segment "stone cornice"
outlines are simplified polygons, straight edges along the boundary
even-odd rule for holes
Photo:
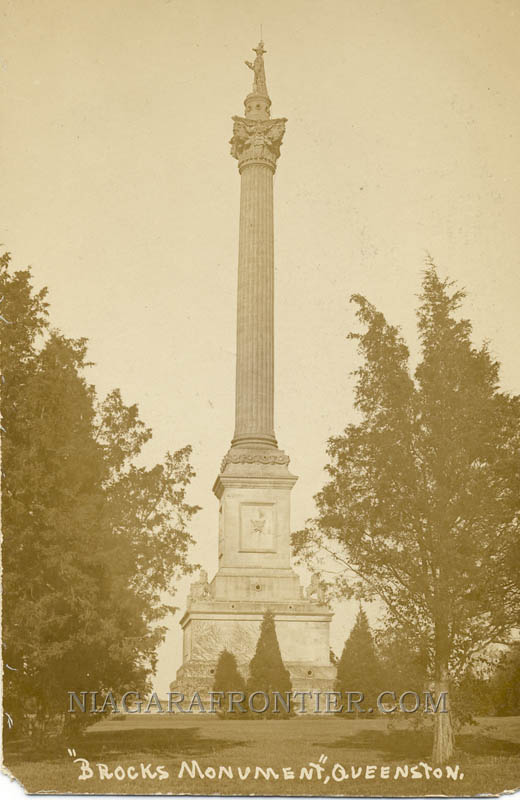
[[[231,449],[224,457],[221,464],[221,472],[223,472],[228,464],[251,464],[255,463],[262,464],[271,464],[288,465],[290,461],[289,456],[277,449],[270,450],[241,449],[237,448],[236,450]]]
[[[260,486],[274,488],[291,488],[298,479],[287,470],[290,459],[288,455],[277,448],[270,448],[232,447],[222,460],[220,472],[213,487],[213,491],[219,498],[225,487],[235,487],[239,486],[253,488]]]
[[[267,607],[275,614],[277,621],[301,622],[312,621],[330,622],[334,613],[325,605],[316,605],[292,603],[285,601],[258,602],[236,601],[232,605],[231,601],[212,601],[204,605],[199,603],[196,607],[191,606],[186,610],[179,623],[183,629],[192,619],[205,620],[229,620],[235,619],[260,621]],[[294,609],[289,610],[290,604]]]
[[[276,167],[276,162],[280,154],[280,149],[285,131],[286,118],[259,120],[249,119],[244,117],[234,116],[233,136],[230,141],[231,147],[231,155],[238,160],[240,172],[248,164],[262,164],[271,168],[274,173]]]
[[[284,476],[258,476],[224,475],[220,474],[215,481],[213,488],[214,494],[220,499],[225,488],[268,488],[277,489],[284,488],[291,489],[297,481],[297,477],[288,473]]]

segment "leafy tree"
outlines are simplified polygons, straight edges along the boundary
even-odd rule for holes
[[[245,681],[239,670],[235,656],[224,648],[219,655],[215,671],[213,692],[224,692],[224,697],[221,715],[226,718],[232,717],[236,717],[235,711],[229,711],[229,696],[231,692],[243,692],[245,689]]]
[[[384,672],[384,687],[395,693],[396,698],[409,691],[419,693],[432,689],[428,666],[428,645],[419,640],[415,631],[410,632],[397,624],[378,631],[376,639],[377,652],[380,656]],[[452,713],[455,730],[467,724],[476,724],[475,716],[493,714],[493,700],[489,677],[491,665],[497,658],[490,653],[483,657],[473,660],[463,673],[450,682],[449,705]],[[422,713],[408,714],[403,718],[415,728],[431,726],[432,720],[430,716]]]
[[[405,691],[414,691],[419,693],[428,688],[428,658],[427,645],[420,641],[415,630],[410,632],[401,625],[393,624],[391,619],[387,619],[387,625],[376,633],[375,644],[380,660],[383,677],[382,682],[384,689],[394,692],[396,697],[400,697]]]
[[[104,483],[106,511],[112,529],[124,543],[128,560],[132,563],[131,582],[133,589],[146,603],[146,614],[149,622],[162,618],[166,613],[176,611],[175,607],[164,603],[165,594],[173,595],[179,574],[192,572],[195,567],[188,563],[188,550],[193,540],[187,533],[187,523],[199,508],[186,503],[186,490],[195,474],[189,463],[191,447],[187,446],[165,456],[164,461],[149,468],[132,463],[151,434],[138,417],[137,406],[124,406],[119,390],[113,390],[98,408],[95,431],[96,441],[102,445],[109,474]]]
[[[291,692],[292,686],[289,672],[285,667],[282,659],[275,626],[273,611],[267,610],[264,614],[255,653],[250,663],[247,687],[250,696],[255,692],[260,692],[269,697],[269,709],[262,715],[276,718],[280,718],[287,715],[280,703],[278,703],[278,712],[274,714],[275,700],[272,692],[279,692],[284,701],[287,692]],[[263,708],[266,703],[263,696],[252,699],[256,708]],[[255,712],[253,716],[257,717],[261,714]]]
[[[185,490],[193,474],[189,461],[189,447],[167,456],[165,463],[148,470],[137,470],[131,462],[151,434],[139,419],[136,406],[125,407],[117,391],[100,404],[83,374],[88,365],[85,339],[68,339],[57,332],[49,332],[46,291],[34,292],[29,271],[10,272],[8,254],[0,260],[0,296],[4,297],[2,309],[2,471],[4,706],[14,724],[15,735],[26,728],[42,734],[54,725],[92,722],[98,716],[68,714],[68,692],[89,690],[118,695],[128,689],[146,690],[155,667],[157,647],[165,632],[157,623],[172,608],[160,596],[165,590],[172,591],[176,576],[191,570],[186,551],[191,541],[187,527],[196,507],[185,504]],[[135,517],[125,517],[122,508]]]
[[[459,680],[454,684],[450,698],[450,703],[454,711],[455,721],[458,728],[468,724],[473,725],[477,724],[476,718],[495,714],[494,698],[490,678],[482,669],[482,665],[477,663],[466,670]]]
[[[363,692],[364,696],[363,704],[366,709],[371,708],[377,712],[377,696],[386,686],[382,686],[382,669],[375,648],[372,634],[366,613],[361,604],[354,625],[344,645],[342,653],[337,666],[336,691],[343,692]]]
[[[501,716],[516,716],[520,715],[520,643],[517,642],[502,654],[494,674],[491,679],[491,693],[493,697],[495,713]]]
[[[437,692],[445,691],[491,643],[506,639],[517,618],[520,593],[516,572],[508,568],[508,560],[518,534],[518,474],[520,398],[499,391],[499,367],[485,344],[477,349],[471,342],[471,322],[458,316],[464,293],[439,276],[431,261],[425,271],[417,318],[422,355],[413,378],[408,367],[409,351],[399,331],[362,296],[353,296],[364,332],[349,335],[357,341],[362,363],[357,372],[355,403],[361,419],[328,441],[329,481],[316,497],[318,517],[293,537],[298,556],[309,561],[318,549],[342,565],[335,587],[339,594],[379,597],[385,604],[390,620],[400,625],[427,651],[429,676],[434,680]],[[433,760],[446,762],[454,748],[450,714],[435,714]]]

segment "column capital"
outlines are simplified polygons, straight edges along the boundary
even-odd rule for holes
[[[244,117],[234,116],[233,136],[230,141],[231,147],[231,155],[237,159],[240,173],[244,167],[251,164],[261,164],[269,166],[274,173],[282,142],[285,131],[286,118],[260,120],[250,119]]]

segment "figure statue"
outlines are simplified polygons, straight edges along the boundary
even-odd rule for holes
[[[265,52],[263,45],[263,41],[261,41],[256,48],[252,48],[257,54],[253,63],[246,60],[245,63],[254,73],[253,93],[257,93],[267,97],[268,96],[266,84],[266,79],[263,59],[263,55]]]
[[[315,601],[322,604],[326,604],[326,600],[325,593],[323,583],[321,582],[319,573],[312,573],[311,580],[306,592],[307,599],[315,599]]]
[[[208,579],[208,574],[206,570],[202,569],[200,571],[199,578],[190,585],[190,597],[193,599],[205,599],[210,597],[210,591]]]

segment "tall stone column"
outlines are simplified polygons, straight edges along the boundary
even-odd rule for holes
[[[223,585],[221,579],[226,576],[226,592],[229,587],[229,569],[236,578],[239,571],[250,571],[254,587],[261,570],[281,570],[285,588],[281,591],[285,598],[299,593],[298,579],[290,567],[290,491],[297,478],[288,471],[289,457],[278,448],[274,428],[274,280],[273,179],[285,129],[286,118],[271,119],[263,60],[264,48],[259,42],[254,63],[245,62],[254,72],[253,88],[244,101],[245,117],[235,116],[231,143],[231,154],[238,162],[241,183],[238,270],[235,429],[230,448],[223,461],[213,489],[220,502],[219,533],[219,568],[215,588],[218,593]],[[265,581],[259,584],[268,591]]]
[[[236,408],[235,430],[229,451],[224,457],[213,490],[219,502],[218,527],[218,570],[210,582],[206,572],[192,585],[186,611],[180,622],[183,629],[183,664],[171,689],[180,690],[186,695],[212,689],[216,664],[223,647],[234,653],[245,677],[255,650],[264,611],[273,611],[282,654],[295,690],[332,689],[336,670],[330,665],[329,638],[330,609],[326,606],[317,575],[305,593],[291,565],[290,493],[297,479],[289,470],[289,457],[278,448],[274,431],[274,352],[273,307],[274,303],[273,178],[285,128],[286,119],[270,119],[270,100],[267,92],[263,60],[263,43],[258,44],[254,63],[245,62],[254,72],[253,90],[245,99],[245,117],[235,117],[230,153],[237,159],[241,182],[237,315]]]
[[[255,73],[253,91],[245,98],[245,117],[233,117],[234,123],[231,153],[238,161],[241,183],[238,273],[236,390],[235,413],[235,431],[231,447],[261,447],[276,448],[277,444],[274,431],[274,247],[273,224],[273,178],[285,129],[286,118],[270,119],[270,100],[267,93],[263,63],[263,43],[254,49],[257,54],[254,64],[248,64]]]

